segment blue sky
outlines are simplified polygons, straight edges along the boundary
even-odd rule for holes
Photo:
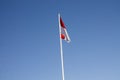
[[[60,60],[59,39],[58,16],[57,16],[60,11],[62,18],[65,23],[67,27],[68,32],[71,38],[71,43],[67,44],[67,43],[63,41],[64,58],[65,68],[65,80],[120,80],[120,4],[120,0],[0,0],[0,80],[61,80],[61,64]]]

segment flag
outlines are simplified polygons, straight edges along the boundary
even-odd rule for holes
[[[69,35],[68,35],[66,27],[60,15],[59,16],[59,21],[60,33],[60,38],[68,42],[69,43],[71,41]]]

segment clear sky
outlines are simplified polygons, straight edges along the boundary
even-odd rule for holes
[[[0,0],[0,80],[61,80],[61,65],[60,58],[59,39],[58,14],[60,11],[63,21],[65,22],[69,35],[71,39],[71,43],[67,44],[64,40],[63,43],[64,56],[65,70],[65,80],[120,80],[120,0]]]

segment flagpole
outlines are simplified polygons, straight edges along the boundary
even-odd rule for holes
[[[62,41],[61,37],[60,38],[60,49],[61,61],[62,73],[62,80],[65,80],[64,73],[64,65],[63,54]],[[59,35],[61,36],[61,30],[60,19],[60,14],[58,14],[59,27]]]

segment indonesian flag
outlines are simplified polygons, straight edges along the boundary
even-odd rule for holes
[[[59,15],[59,22],[60,34],[60,38],[68,42],[69,43],[71,41],[66,29],[66,27],[59,13],[58,17]]]

